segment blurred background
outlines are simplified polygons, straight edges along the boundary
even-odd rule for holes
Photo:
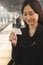
[[[17,33],[20,34],[19,33],[21,33],[19,28],[22,27],[26,26],[25,25],[22,18],[21,9],[22,5],[24,0],[0,0],[0,65],[8,65],[6,64],[10,61],[11,57],[12,47],[10,42],[9,41],[9,35],[13,28],[14,28],[16,34]],[[20,25],[18,26],[16,26],[16,20],[19,16],[21,20],[20,19],[21,23],[21,27]],[[38,0],[40,3],[42,7],[43,10],[43,0]],[[18,27],[18,30],[17,32],[17,30]],[[19,31],[20,32],[18,33],[18,31]]]

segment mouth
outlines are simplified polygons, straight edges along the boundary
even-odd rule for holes
[[[27,23],[31,25],[32,24],[33,26],[34,22],[32,21],[28,21]]]

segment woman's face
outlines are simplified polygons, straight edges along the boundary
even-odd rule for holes
[[[34,24],[38,23],[38,14],[28,5],[26,6],[25,7],[23,11],[23,17],[25,22],[29,25],[36,25]]]

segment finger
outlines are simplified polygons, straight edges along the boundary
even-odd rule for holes
[[[12,31],[10,35],[17,35],[13,32]]]
[[[14,40],[17,41],[17,36],[10,36],[9,38],[9,42],[10,41]]]
[[[12,37],[13,38],[17,37],[15,36],[17,35],[11,34],[9,36],[10,39]]]
[[[16,40],[12,40],[12,43],[15,47],[17,43],[17,41]]]
[[[16,40],[18,38],[15,36],[9,36],[9,39],[14,40],[12,39]]]

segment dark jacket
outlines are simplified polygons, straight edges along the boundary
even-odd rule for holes
[[[16,21],[16,27],[19,28],[21,27],[21,22],[20,18],[17,18]]]
[[[22,30],[22,36],[18,36],[18,42],[16,47],[15,48],[12,44],[12,59],[15,61],[16,65],[43,65],[43,26],[42,26],[39,24],[35,33],[33,37],[30,37],[28,34],[28,28],[27,27],[23,29]]]

